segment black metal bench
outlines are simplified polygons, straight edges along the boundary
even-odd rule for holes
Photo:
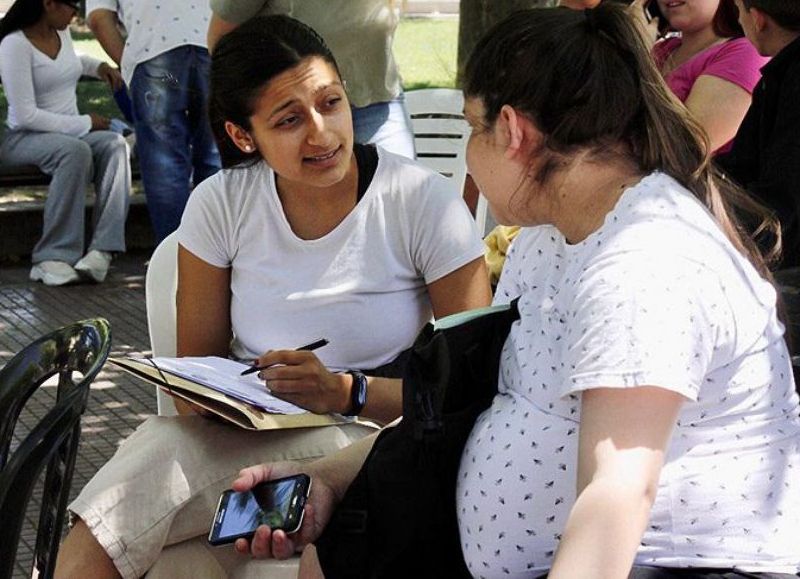
[[[51,179],[50,176],[43,173],[34,165],[12,165],[0,164],[0,188],[10,188],[24,186],[45,186],[49,184]]]
[[[51,182],[51,177],[43,173],[34,165],[8,165],[0,163],[0,188],[9,188],[27,186],[46,186]],[[132,162],[132,178],[138,181],[141,177],[138,165],[134,159]]]

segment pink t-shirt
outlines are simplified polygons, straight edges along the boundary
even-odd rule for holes
[[[768,58],[760,56],[752,44],[745,38],[736,38],[714,45],[695,55],[665,76],[666,83],[674,93],[682,102],[686,101],[696,80],[703,75],[714,76],[738,85],[751,94],[761,77],[760,69],[768,62]],[[681,45],[681,37],[670,37],[654,45],[653,54],[657,65],[661,70],[667,58]],[[730,149],[730,141],[715,152],[720,153]]]

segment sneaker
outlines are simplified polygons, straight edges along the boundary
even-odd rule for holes
[[[43,261],[33,265],[30,274],[31,281],[40,281],[48,286],[61,286],[79,281],[80,277],[73,267],[65,262],[48,260],[50,261]]]
[[[103,282],[107,275],[112,258],[111,253],[97,250],[91,250],[75,264],[74,268],[80,275],[93,281],[99,283]]]

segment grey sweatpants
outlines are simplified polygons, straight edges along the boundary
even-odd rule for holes
[[[92,249],[113,252],[126,250],[124,230],[131,186],[131,175],[128,144],[121,135],[108,131],[95,131],[79,138],[63,134],[14,130],[9,130],[0,145],[0,162],[11,164],[30,164],[38,166],[41,171],[52,176],[44,209],[44,219],[42,236],[34,248],[32,258],[33,264],[50,259],[75,264],[85,252]],[[94,182],[96,201],[93,214],[93,235],[90,243],[85,244],[84,235],[85,200],[88,184]]]

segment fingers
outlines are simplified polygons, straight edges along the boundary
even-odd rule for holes
[[[291,557],[295,552],[295,541],[282,530],[277,530],[272,533],[272,556],[278,559],[285,559]]]
[[[236,540],[234,544],[234,548],[238,553],[260,559],[269,558],[286,559],[294,555],[295,551],[295,542],[284,532],[280,530],[272,531],[267,525],[261,525],[256,530],[252,538],[249,542],[245,539],[241,538]]]
[[[317,539],[316,524],[316,514],[313,505],[309,502],[307,502],[304,508],[304,514],[301,527],[296,534],[296,541],[298,546],[301,547],[312,543]]]
[[[268,558],[273,556],[271,541],[274,535],[269,527],[265,525],[262,525],[257,528],[250,545],[250,551],[253,557],[258,558]]]
[[[296,366],[310,361],[319,362],[315,354],[309,351],[289,350],[272,350],[267,352],[257,359],[257,363],[261,366],[270,366],[278,364],[290,366]]]
[[[274,394],[291,395],[296,395],[309,394],[318,390],[320,380],[315,376],[302,376],[279,379],[271,378],[266,374],[264,378],[270,391]]]
[[[255,465],[242,469],[232,484],[232,488],[239,492],[247,491],[259,483],[269,480],[296,474],[302,472],[297,465],[291,462],[279,462],[275,463],[268,463]]]
[[[249,548],[249,544],[247,540],[243,538],[240,538],[235,541],[234,545],[234,549],[239,553],[246,556],[250,552]]]
[[[284,394],[301,393],[306,393],[313,389],[319,389],[328,371],[311,352],[275,351],[267,354],[257,361],[261,366],[271,366],[259,372],[259,377],[267,382],[270,390]]]
[[[261,464],[245,468],[240,471],[238,476],[232,484],[232,488],[236,491],[241,492],[250,490],[254,486],[259,483],[270,479],[272,474],[272,465],[268,464]]]

